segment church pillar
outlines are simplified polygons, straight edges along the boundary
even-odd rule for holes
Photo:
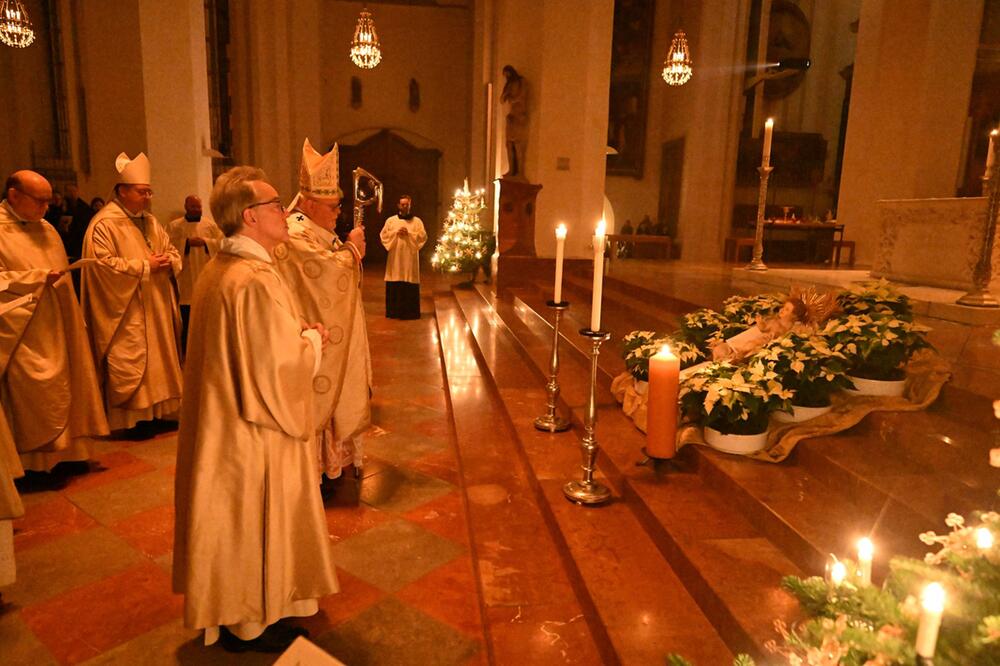
[[[948,0],[864,0],[861,11],[839,199],[838,221],[845,224],[845,237],[856,241],[859,262],[870,263],[876,254],[879,230],[876,202],[883,199],[953,197],[955,193],[983,10],[982,0],[955,3]]]
[[[545,187],[538,195],[534,241],[538,256],[555,256],[554,228],[562,221],[569,227],[566,249],[568,257],[589,257],[590,236],[602,213],[605,173],[605,156],[613,10],[613,0],[599,0],[583,3],[567,0],[538,3],[533,0],[498,0],[494,1],[493,50],[495,177],[507,169],[504,145],[504,108],[500,101],[504,80],[501,69],[511,64],[528,82],[529,134],[524,174],[529,181]],[[487,49],[491,40],[484,40]]]
[[[321,107],[320,62],[321,54],[334,54],[348,63],[344,49],[332,51],[320,41],[319,2],[314,0],[233,0],[231,4],[233,61],[234,156],[238,163],[252,164],[264,169],[286,203],[297,191],[297,177],[303,141],[307,137],[318,150],[325,151],[329,138],[321,134]]]
[[[212,161],[206,150],[211,146],[210,112],[209,108],[204,6],[203,0],[180,0],[168,3],[161,0],[139,0],[139,11],[146,134],[148,151],[152,166],[153,187],[156,192],[153,206],[163,222],[182,212],[184,197],[194,193],[202,198],[206,211],[212,186]]]

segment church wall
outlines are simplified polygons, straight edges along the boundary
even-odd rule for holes
[[[540,4],[526,0],[496,1],[494,77],[496,174],[501,174],[507,169],[503,126],[504,110],[500,102],[504,79],[501,72],[504,65],[513,65],[529,84],[529,132],[525,173],[529,181],[543,185],[537,199],[535,222],[535,245],[538,256],[553,256],[555,251],[554,227],[564,221],[569,228],[566,247],[567,257],[591,257],[590,238],[602,214],[603,204],[613,1],[605,0],[582,3],[560,0]],[[568,162],[568,168],[560,168],[559,161]]]
[[[670,0],[656,0],[650,63],[644,167],[642,178],[608,175],[606,183],[606,193],[615,213],[617,231],[624,226],[626,220],[631,220],[633,229],[646,214],[656,224],[659,201],[663,125],[664,103],[669,88],[662,78],[661,73],[664,61],[674,33],[680,26],[675,26],[671,23],[669,10]]]
[[[957,3],[946,0],[929,0],[918,3],[901,0],[864,0],[862,4],[839,204],[838,220],[846,225],[845,236],[856,241],[859,262],[871,263],[877,248],[878,226],[875,205],[880,199],[948,197],[954,194],[959,173],[962,145],[982,16],[982,0]]]
[[[79,148],[78,133],[73,140],[73,160],[79,179],[80,192],[88,199],[98,196],[108,199],[115,181],[114,161],[118,153],[124,151],[131,156],[148,149],[145,116],[146,95],[142,83],[143,54],[140,39],[139,3],[135,0],[115,0],[108,2],[75,2],[76,34],[78,42],[80,77],[85,91],[86,131],[89,159],[87,164],[81,163],[86,157]],[[79,128],[81,121],[76,86],[70,85],[68,91],[71,126]],[[74,58],[67,28],[64,32],[64,51],[67,61]]]
[[[360,9],[358,3],[329,2],[323,4],[319,15],[320,47],[326,53],[319,65],[321,88],[321,135],[311,137],[315,145],[325,147],[334,141],[353,145],[382,128],[390,128],[415,146],[441,150],[438,218],[450,207],[452,194],[468,176],[471,188],[483,187],[482,171],[470,172],[470,125],[473,12],[469,7],[436,7],[378,4],[371,7],[384,58],[373,70],[361,70],[350,61],[348,51]],[[362,103],[358,109],[351,106],[351,77],[361,79]],[[420,105],[416,112],[409,108],[409,91],[411,78],[418,82]],[[425,217],[433,211],[432,202],[418,202],[416,207]],[[396,202],[388,202],[390,212]]]

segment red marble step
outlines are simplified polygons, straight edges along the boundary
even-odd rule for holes
[[[465,319],[452,297],[435,297],[435,313],[449,397],[449,405],[455,427],[463,492],[468,510],[473,558],[480,590],[489,663],[619,663],[603,627],[597,622],[579,620],[594,618],[593,603],[581,591],[580,574],[567,567],[566,545],[558,538],[554,539],[550,516],[540,508],[538,492],[514,444],[510,426],[496,395],[492,379],[484,375],[476,361]]]
[[[695,469],[671,478],[668,484],[650,483],[653,471],[633,466],[641,437],[609,396],[607,401],[600,408],[599,439],[608,433],[605,453],[619,460],[615,463],[602,462],[601,469],[608,472],[610,485],[625,498],[625,505],[682,581],[731,650],[763,654],[763,642],[773,637],[772,621],[778,616],[786,620],[795,618],[798,606],[777,587],[781,575],[799,570],[739,514],[727,509],[725,500],[707,488]],[[511,303],[486,301],[466,292],[456,294],[469,321],[481,321],[488,313],[501,315],[502,324],[490,327],[470,326],[489,366],[495,371],[529,361],[533,357],[548,359],[549,350],[533,341],[530,332],[505,330],[508,323],[514,330],[524,326],[517,316],[510,316]],[[579,470],[579,454],[574,440],[569,447],[555,445],[556,440],[570,435],[532,435],[524,438],[526,450],[531,451],[532,437],[555,438],[545,455],[529,456],[538,476],[558,476],[561,482]],[[544,404],[543,375],[532,360],[536,384],[533,409],[524,409],[524,399],[530,393],[523,390],[500,391],[509,414],[526,429],[530,429],[530,418]],[[567,370],[574,384],[587,381],[585,369],[572,364]],[[582,411],[582,397],[570,394],[569,401],[577,415]],[[676,512],[676,497],[681,497],[691,511]],[[576,515],[604,515],[608,507]],[[774,603],[763,612],[759,599],[766,598]],[[495,381],[501,387],[506,383],[501,375]],[[648,493],[658,494],[648,502],[644,495]],[[504,354],[504,338],[510,351]],[[743,559],[743,548],[750,555]],[[594,590],[595,599],[602,595]]]

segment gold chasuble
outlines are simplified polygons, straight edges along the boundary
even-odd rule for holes
[[[83,257],[99,260],[83,266],[81,298],[98,372],[102,379],[110,427],[115,430],[130,428],[140,421],[156,418],[175,418],[180,404],[182,378],[178,354],[181,325],[174,277],[181,271],[180,255],[171,243],[167,233],[151,214],[131,218],[115,200],[98,211],[84,236]],[[151,273],[148,259],[155,252],[171,256],[171,271]]]
[[[320,321],[329,332],[329,343],[324,353],[320,369],[312,384],[315,392],[315,425],[319,446],[321,471],[331,478],[339,477],[342,467],[352,464],[360,466],[362,460],[361,437],[370,425],[370,408],[371,364],[363,304],[359,287],[360,269],[353,252],[331,233],[315,224],[301,211],[296,210],[288,217],[289,241],[275,248],[276,266],[297,300],[302,315],[307,322]]]
[[[185,595],[185,625],[192,629],[206,628],[206,643],[215,642],[220,624],[247,641],[282,617],[310,615],[318,610],[317,598],[339,591],[325,517],[316,476],[312,386],[319,347],[305,337],[292,295],[274,270],[263,247],[243,235],[223,239],[220,251],[206,266],[195,288],[185,370],[184,399],[181,413],[175,491],[174,591]]]
[[[45,285],[50,270],[65,271],[68,264],[63,244],[56,230],[43,220],[32,222],[19,219],[5,201],[0,206],[0,282],[6,284],[7,291],[0,295],[0,306],[26,294],[34,295],[31,303],[4,314],[0,332],[0,400],[22,467],[36,471],[47,471],[62,461],[88,460],[87,438],[109,434],[100,391],[81,310],[68,272],[50,286]]]

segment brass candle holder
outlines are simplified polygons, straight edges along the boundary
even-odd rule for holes
[[[747,270],[758,271],[767,271],[768,269],[763,260],[763,243],[765,216],[766,196],[769,177],[774,168],[770,166],[761,166],[757,169],[760,176],[760,183],[758,197],[758,205],[756,221],[754,250],[752,260],[746,267]]]
[[[559,362],[559,330],[562,314],[570,305],[568,301],[557,302],[549,300],[546,305],[554,311],[553,338],[549,377],[546,385],[547,395],[547,413],[536,418],[534,424],[536,429],[552,433],[566,431],[570,426],[570,422],[558,414],[556,406],[560,392],[560,387],[558,382]]]
[[[972,307],[995,308],[1000,307],[1000,302],[991,292],[989,288],[993,273],[992,258],[996,231],[1000,214],[1000,169],[993,168],[989,174],[983,177],[985,190],[987,195],[987,208],[983,242],[978,260],[973,270],[973,289],[957,299],[956,303]],[[999,149],[994,145],[993,149],[996,153]]]
[[[563,486],[564,495],[572,502],[585,505],[597,505],[608,501],[611,497],[610,488],[594,480],[594,475],[599,446],[595,436],[595,427],[597,419],[596,404],[596,386],[599,350],[601,344],[611,338],[607,331],[595,331],[588,328],[580,329],[580,334],[589,339],[591,343],[591,368],[589,394],[584,421],[584,435],[581,441],[582,463],[582,480],[569,482]]]

